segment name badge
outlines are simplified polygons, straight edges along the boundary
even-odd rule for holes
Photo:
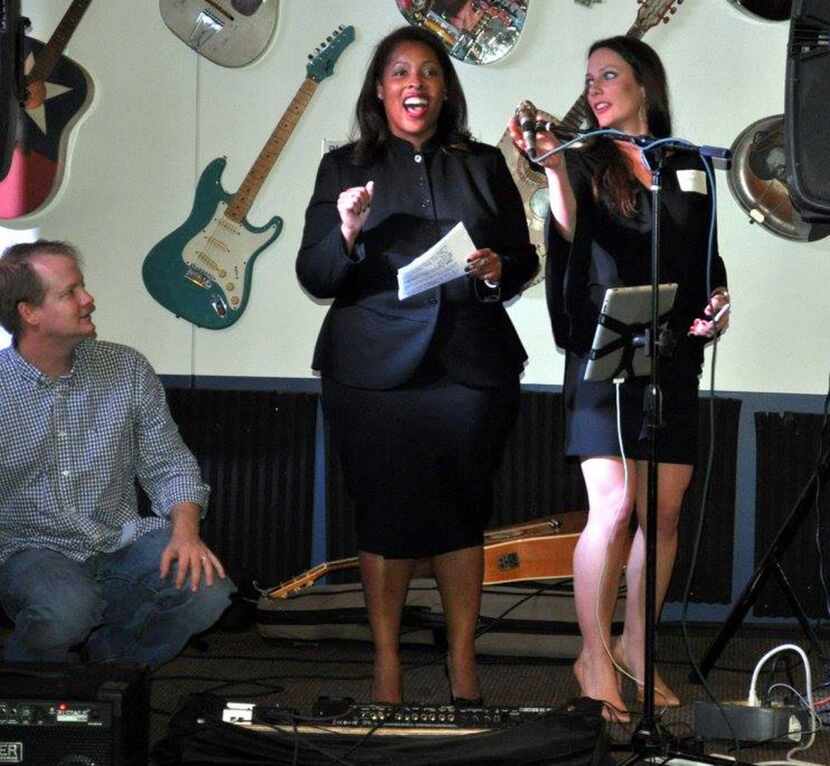
[[[677,171],[677,178],[680,189],[685,192],[695,192],[706,195],[707,194],[706,175],[704,171],[695,169],[685,169]]]

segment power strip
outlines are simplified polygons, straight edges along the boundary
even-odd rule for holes
[[[810,713],[803,709],[790,706],[750,706],[746,701],[724,702],[719,705],[710,702],[698,701],[694,705],[694,731],[697,736],[706,739],[738,740],[742,742],[763,742],[777,740],[781,742],[799,743],[803,735],[812,730],[813,726]]]

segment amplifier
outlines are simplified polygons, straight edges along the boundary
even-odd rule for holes
[[[458,706],[450,705],[357,703],[349,699],[331,699],[322,697],[313,708],[307,728],[318,733],[361,734],[374,730],[384,734],[418,734],[445,735],[464,734],[515,727],[550,715],[557,709],[545,706]],[[292,726],[288,719],[289,712],[284,708],[228,701],[223,712],[223,722],[255,727]]]
[[[436,766],[479,766],[486,764],[505,766],[540,766],[554,763],[560,766],[596,766],[603,761],[607,747],[601,704],[594,700],[576,699],[557,708],[522,706],[455,707],[450,705],[384,705],[357,703],[348,698],[321,698],[308,716],[284,707],[230,701],[209,695],[192,695],[170,721],[170,732],[154,749],[157,762],[182,766],[203,766],[208,763],[265,763],[283,766],[317,766],[324,763],[398,764],[409,763]]]
[[[21,764],[25,766],[146,766],[148,759],[149,714],[149,688],[145,669],[129,666],[20,664],[0,664],[0,764]]]

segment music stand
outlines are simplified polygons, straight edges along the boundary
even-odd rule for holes
[[[644,286],[608,288],[605,293],[584,376],[585,381],[606,381],[621,377],[645,376],[650,373],[648,339],[650,327],[651,286]],[[672,283],[658,285],[658,320],[660,327],[664,327],[669,313],[673,305],[678,285]]]
[[[660,331],[662,309],[661,302],[666,286],[660,284],[660,216],[663,167],[669,151],[692,151],[711,161],[728,159],[729,151],[715,147],[700,147],[672,139],[656,141],[646,137],[615,134],[608,137],[618,140],[627,140],[639,146],[651,172],[652,241],[651,246],[651,285],[647,289],[648,305],[650,316],[644,339],[644,352],[647,358],[650,380],[645,393],[643,407],[648,438],[646,535],[644,676],[643,683],[643,714],[630,740],[631,755],[621,763],[625,766],[642,761],[663,764],[705,764],[711,766],[746,766],[743,762],[724,757],[682,752],[659,727],[655,713],[655,696],[654,683],[657,610],[656,605],[657,513],[658,473],[657,432],[662,426],[662,395],[659,383]],[[632,346],[636,336],[631,333]]]
[[[706,764],[712,766],[751,766],[735,759],[717,756],[685,753],[674,748],[667,735],[659,730],[655,713],[654,677],[656,632],[657,485],[657,431],[662,425],[662,396],[659,384],[659,361],[661,309],[660,258],[660,222],[662,174],[668,151],[692,152],[701,157],[706,164],[713,182],[712,166],[727,167],[732,153],[727,149],[711,146],[696,146],[685,140],[671,138],[655,139],[649,136],[627,134],[611,129],[599,129],[581,134],[543,156],[537,156],[534,142],[528,141],[528,158],[535,163],[593,136],[632,143],[640,147],[643,158],[650,171],[652,237],[651,250],[651,285],[648,289],[650,317],[643,344],[648,361],[650,382],[646,389],[643,405],[648,436],[648,458],[645,569],[645,625],[643,697],[643,715],[630,740],[631,756],[621,763],[626,766],[642,760],[662,766],[687,766],[691,764]],[[529,120],[522,120],[522,130],[530,129]]]

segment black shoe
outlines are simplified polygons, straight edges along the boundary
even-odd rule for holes
[[[471,708],[478,708],[484,705],[482,696],[474,699],[469,698],[457,697],[451,696],[451,703],[456,709]]]

